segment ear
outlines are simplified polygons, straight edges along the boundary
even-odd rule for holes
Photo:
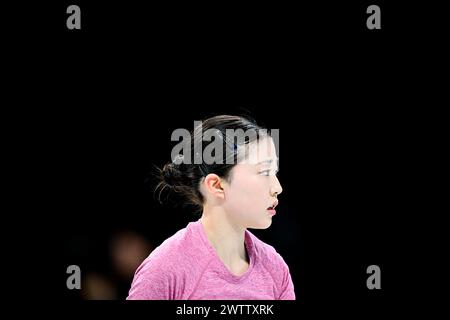
[[[224,191],[222,185],[222,181],[220,177],[218,175],[214,174],[209,174],[205,177],[204,182],[206,191],[210,194],[221,199],[224,199]]]

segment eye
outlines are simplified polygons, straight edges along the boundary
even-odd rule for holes
[[[270,171],[272,170],[263,170],[265,171],[261,171],[260,174],[264,176],[269,176],[270,175]]]

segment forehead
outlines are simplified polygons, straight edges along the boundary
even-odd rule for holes
[[[251,143],[245,148],[241,148],[240,152],[245,152],[245,157],[240,163],[253,164],[264,164],[268,165],[273,164],[277,165],[278,157],[277,157],[275,145],[272,138],[267,137]]]

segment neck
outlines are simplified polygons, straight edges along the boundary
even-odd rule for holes
[[[217,254],[221,259],[225,265],[231,267],[235,266],[244,261],[248,263],[248,259],[245,246],[245,232],[246,228],[230,220],[225,210],[220,206],[209,206],[205,205],[204,207],[203,214],[200,220],[205,230],[208,240],[214,248]]]

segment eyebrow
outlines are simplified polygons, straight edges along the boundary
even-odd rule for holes
[[[267,159],[269,160],[264,160],[258,163],[257,164],[257,165],[264,164],[271,164],[273,161],[273,159]],[[278,158],[277,161],[278,163]]]

